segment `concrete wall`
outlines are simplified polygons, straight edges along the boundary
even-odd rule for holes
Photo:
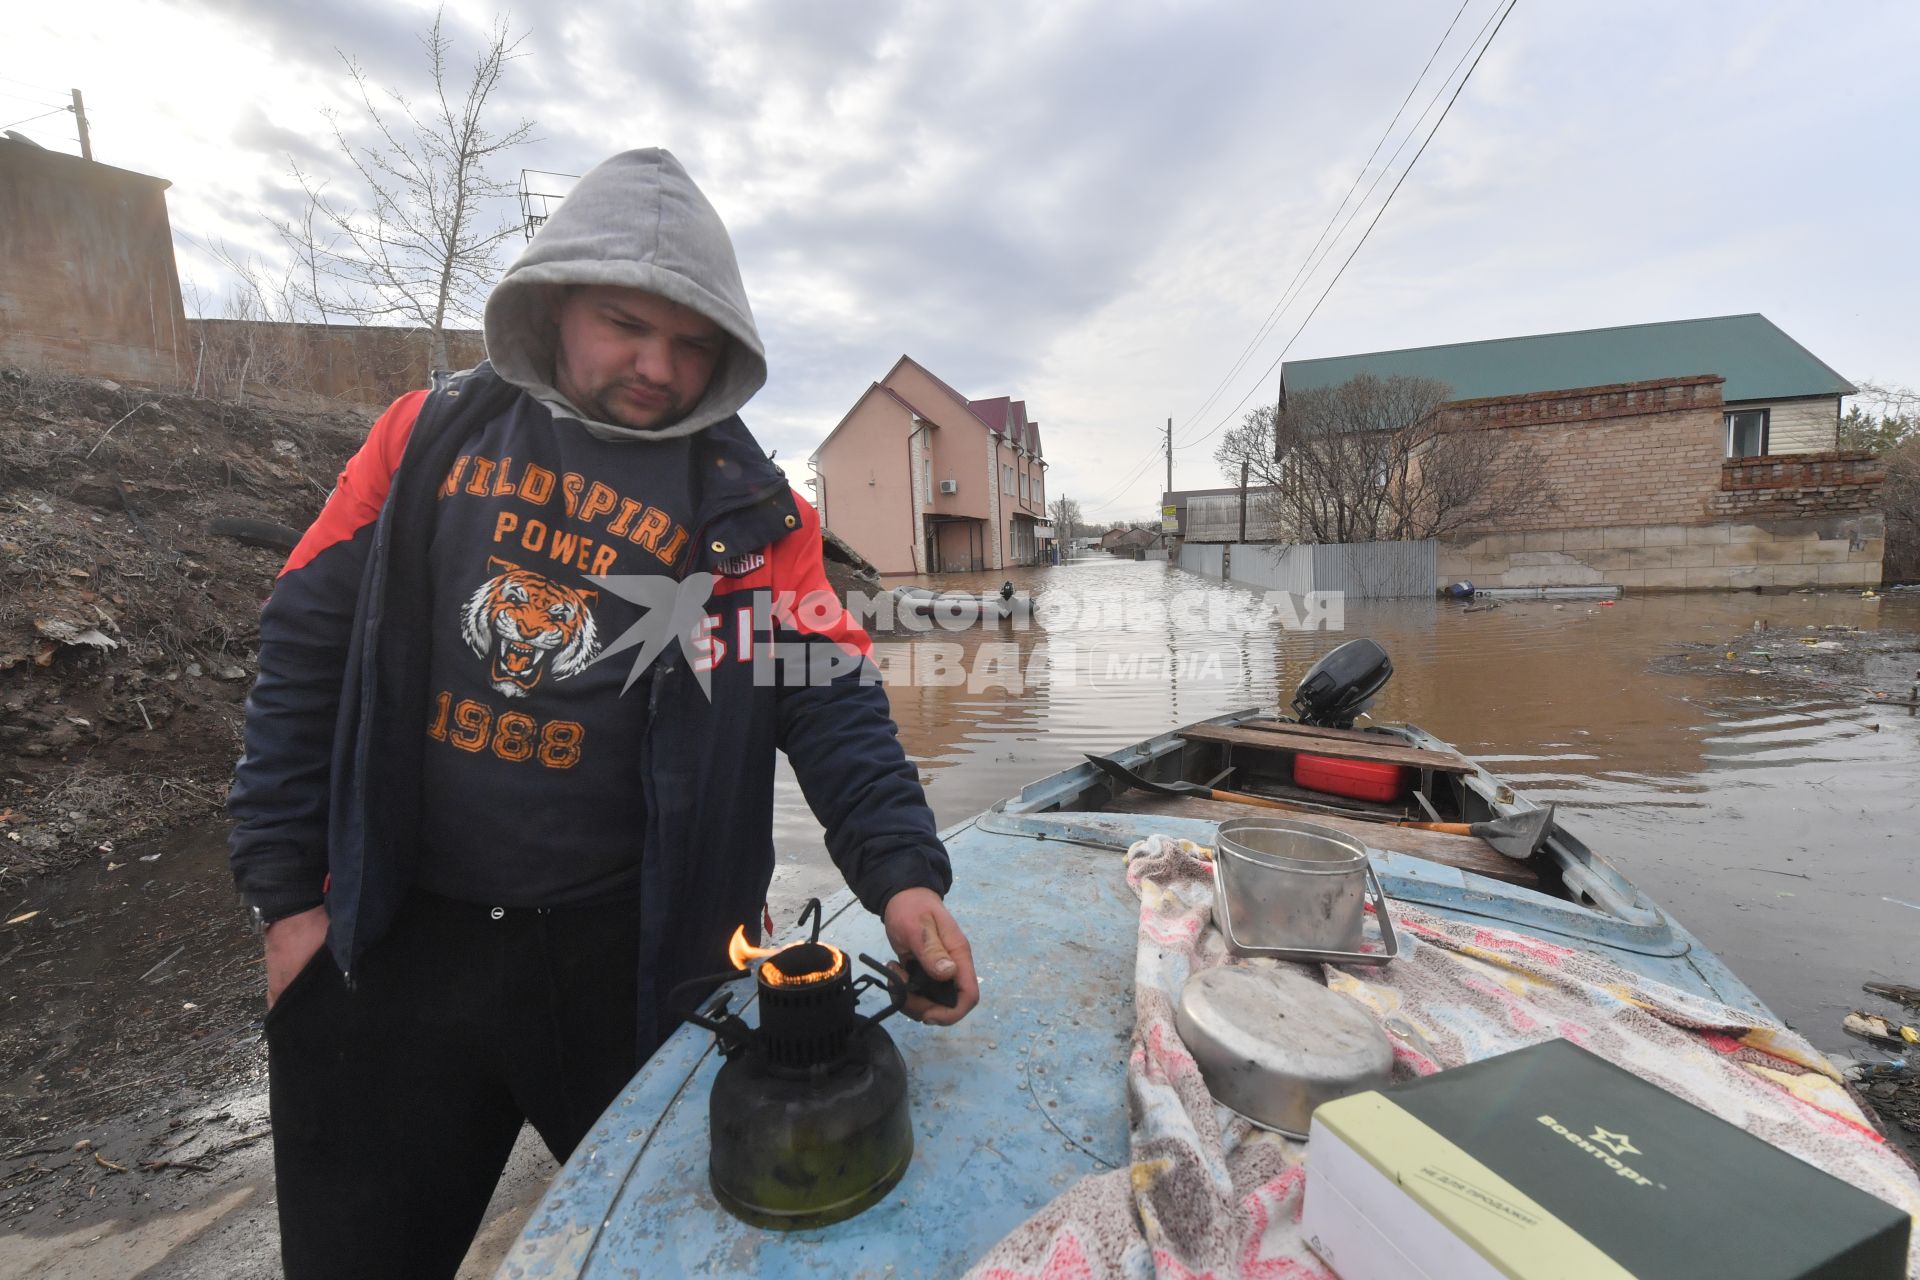
[[[249,391],[288,392],[379,406],[429,384],[431,341],[426,331],[386,326],[328,325],[197,318],[187,321],[188,340],[182,381],[208,396],[222,396],[236,392],[243,377]],[[450,367],[467,369],[486,357],[483,335],[477,329],[447,332]]]
[[[1880,583],[1885,521],[1876,513],[1815,519],[1724,521],[1693,525],[1625,525],[1585,529],[1488,535],[1440,549],[1436,586],[1464,578],[1483,588],[1571,585],[1615,585],[1629,590],[1736,589],[1759,587],[1865,587]]]
[[[1181,568],[1212,578],[1228,577],[1233,581],[1263,590],[1295,593],[1339,591],[1354,599],[1416,598],[1432,595],[1436,565],[1436,544],[1430,540],[1419,542],[1374,543],[1337,545],[1215,544],[1182,543],[1177,557]]]
[[[165,196],[167,181],[22,143],[0,140],[0,364],[145,383],[170,384],[178,382],[187,340]]]

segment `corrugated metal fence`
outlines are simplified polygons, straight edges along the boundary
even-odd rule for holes
[[[1355,599],[1417,598],[1433,596],[1437,583],[1436,543],[1429,541],[1314,545],[1234,544],[1230,546],[1182,544],[1179,567],[1214,579],[1227,578],[1256,588],[1294,593],[1339,591]]]

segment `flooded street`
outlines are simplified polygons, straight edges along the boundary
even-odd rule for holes
[[[1039,621],[1024,632],[1007,625],[875,637],[878,642],[957,645],[973,669],[983,646],[1013,644],[1020,657],[984,682],[891,687],[894,714],[942,824],[959,821],[1047,773],[1195,719],[1249,706],[1282,707],[1313,660],[1345,639],[1367,634],[1390,650],[1397,672],[1373,711],[1378,719],[1413,721],[1479,759],[1533,798],[1560,805],[1560,818],[1706,942],[1783,1018],[1829,1052],[1860,1047],[1839,1029],[1846,1010],[1874,1004],[1859,983],[1876,979],[1913,984],[1920,971],[1920,829],[1920,724],[1901,708],[1862,706],[1855,694],[1773,679],[1694,673],[1672,656],[1677,645],[1747,637],[1758,620],[1773,632],[1836,624],[1920,633],[1920,601],[1908,596],[1707,594],[1634,596],[1604,607],[1593,601],[1515,602],[1474,614],[1443,600],[1353,603],[1341,631],[1237,630],[1230,619],[1260,602],[1256,592],[1168,567],[1099,555],[1058,567],[936,578],[930,586],[994,592],[1005,577],[1034,594]],[[812,820],[789,777],[780,800],[784,895],[835,885]]]

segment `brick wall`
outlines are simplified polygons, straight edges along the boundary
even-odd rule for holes
[[[177,379],[186,344],[185,321],[174,259],[165,193],[167,181],[19,142],[0,140],[0,365],[168,385]]]
[[[1719,491],[1724,450],[1722,378],[1701,376],[1456,402],[1443,411],[1442,428],[1451,431],[1497,430],[1532,449],[1540,470],[1539,491],[1557,501],[1517,505],[1503,519],[1471,533],[1580,529],[1645,524],[1686,524],[1712,519],[1709,501]]]
[[[304,394],[382,407],[405,392],[428,386],[430,341],[426,331],[378,326],[304,324],[195,318],[187,322],[190,336],[182,381],[208,395],[230,395],[244,376],[249,391]],[[451,330],[447,334],[450,363],[453,369],[469,368],[485,357],[484,340],[478,330]]]
[[[1723,378],[1713,375],[1696,376],[1451,402],[1443,412],[1443,421],[1450,430],[1530,426],[1682,412],[1701,407],[1721,411]]]
[[[1722,465],[1720,491],[1712,495],[1711,509],[1716,516],[1738,519],[1844,516],[1877,510],[1886,469],[1874,455],[1862,452],[1824,452],[1726,460]]]

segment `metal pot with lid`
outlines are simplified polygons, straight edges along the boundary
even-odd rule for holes
[[[1256,1125],[1304,1141],[1313,1109],[1325,1101],[1387,1085],[1394,1057],[1387,1036],[1365,1010],[1292,966],[1223,965],[1192,975],[1181,990],[1175,1023],[1215,1099]]]

